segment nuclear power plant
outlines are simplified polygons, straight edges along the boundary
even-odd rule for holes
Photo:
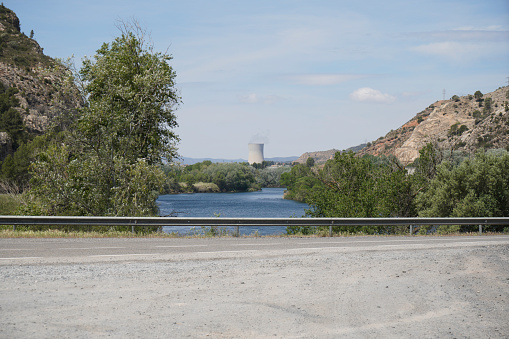
[[[249,153],[248,154],[248,161],[250,165],[254,164],[255,163],[263,163],[264,159],[263,151],[264,145],[265,144],[259,143],[249,143],[248,146]]]

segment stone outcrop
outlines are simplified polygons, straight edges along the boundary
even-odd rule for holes
[[[14,108],[20,113],[29,134],[41,134],[45,132],[55,118],[65,111],[75,110],[82,105],[82,101],[76,88],[72,83],[66,82],[68,70],[53,59],[43,54],[43,50],[35,40],[20,32],[20,23],[15,13],[1,5],[0,10],[0,82],[6,87],[15,87],[20,91],[15,95],[19,102],[19,106]],[[4,135],[0,138],[0,149],[8,153],[9,138]],[[0,155],[0,161],[4,158]]]
[[[487,148],[507,148],[509,144],[509,87],[504,87],[484,95],[478,100],[472,95],[460,97],[454,96],[449,100],[438,101],[428,107],[398,129],[393,131],[371,143],[359,152],[359,155],[369,154],[378,156],[383,155],[394,155],[404,164],[409,164],[419,157],[419,150],[429,142],[437,144],[440,148],[464,151],[471,153],[482,147]]]
[[[328,160],[333,158],[335,153],[339,151],[340,150],[332,149],[331,150],[325,151],[307,152],[303,154],[296,160],[293,162],[296,163],[305,164],[308,158],[310,158],[310,157],[314,159],[316,164],[324,163]]]

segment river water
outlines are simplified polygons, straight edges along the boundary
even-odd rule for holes
[[[269,218],[302,217],[309,206],[306,204],[283,199],[285,188],[265,188],[260,191],[240,193],[202,193],[167,195],[163,195],[158,198],[157,202],[162,216],[171,214],[180,217],[235,217],[260,218],[264,217]],[[240,227],[240,234],[245,235],[253,234],[256,232],[261,235],[268,235],[286,233],[286,227],[265,227],[247,226],[245,227]],[[162,229],[166,232],[177,232],[181,234],[190,234],[203,232],[200,227],[195,228],[184,226],[173,227],[167,226]],[[234,230],[231,226],[228,230]]]

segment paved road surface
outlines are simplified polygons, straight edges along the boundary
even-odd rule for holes
[[[466,236],[462,237],[361,237],[339,238],[258,238],[168,239],[0,239],[0,338],[96,337],[135,338],[157,337],[226,338],[352,338],[406,338],[410,337],[451,338],[508,338],[509,327],[509,236]]]
[[[355,251],[397,249],[415,249],[475,246],[481,246],[493,244],[509,244],[509,236],[463,236],[459,237],[359,237],[337,238],[214,238],[201,239],[197,238],[151,239],[147,238],[125,239],[120,238],[78,239],[0,239],[0,265],[16,263],[83,262],[100,261],[104,259],[117,261],[126,260],[158,260],[169,259],[181,255],[206,255],[211,256],[232,254],[236,256],[248,254],[263,255],[269,251],[278,250],[284,250],[290,253],[299,253],[319,251]]]

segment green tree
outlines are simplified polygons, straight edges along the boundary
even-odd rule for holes
[[[281,175],[291,170],[290,167],[283,166],[281,167],[271,167],[260,170],[255,173],[256,183],[261,187],[281,187]]]
[[[173,58],[169,55],[153,51],[153,47],[147,44],[144,31],[137,26],[129,27],[133,30],[129,32],[124,24],[121,28],[122,35],[109,44],[104,43],[94,56],[94,60],[85,59],[80,74],[84,85],[85,97],[88,97],[88,107],[84,111],[78,126],[86,141],[94,143],[93,150],[103,158],[103,152],[114,153],[130,160],[144,159],[150,164],[160,163],[163,158],[170,160],[176,155],[175,142],[179,140],[172,130],[177,126],[176,117],[173,112],[180,101],[175,85],[176,74],[168,62]]]
[[[420,186],[425,186],[435,177],[437,170],[438,165],[443,161],[443,155],[437,146],[431,143],[429,143],[419,150],[419,157],[414,163],[415,169],[415,176]],[[423,190],[420,187],[419,190]]]
[[[416,203],[421,217],[504,217],[509,216],[509,154],[497,155],[478,151],[472,159],[466,158],[459,166],[455,167],[446,161],[438,166],[436,175],[430,183],[429,188],[418,195],[416,199]],[[462,227],[463,230],[469,230],[469,227]]]
[[[310,167],[302,164],[297,164],[292,167],[290,171],[282,174],[281,177],[281,185],[287,188],[285,199],[294,200],[302,202],[307,202],[308,197],[315,191],[323,189],[323,183],[315,176]]]
[[[483,93],[481,91],[477,90],[474,94],[474,99],[475,97],[476,101],[481,101],[483,97]]]
[[[379,164],[369,157],[357,158],[353,152],[338,153],[337,152],[332,160],[328,161],[323,169],[319,172],[318,178],[327,188],[314,194],[308,199],[308,203],[313,206],[313,210],[309,213],[313,216],[330,217],[387,217],[406,216],[410,213],[406,207],[400,208],[399,204],[403,201],[401,195],[410,195],[410,184],[407,180],[406,170],[393,160],[383,159]]]
[[[414,214],[412,184],[404,168],[394,159],[379,159],[372,157],[356,157],[352,151],[343,153],[337,152],[333,159],[328,161],[318,174],[318,178],[325,188],[314,192],[307,200],[308,204],[312,207],[308,214],[314,217],[387,217],[410,216]],[[387,227],[377,226],[339,226],[334,228],[335,231],[378,233],[387,231]]]
[[[232,163],[217,163],[209,166],[204,170],[204,174],[209,178],[211,182],[217,185],[222,192],[240,192],[247,191],[255,182],[254,169],[246,164]]]
[[[315,164],[315,162],[314,158],[310,157],[306,160],[306,166],[311,167],[313,167]]]
[[[32,166],[31,188],[26,195],[26,209],[31,213],[40,213],[54,215],[127,215],[138,216],[155,215],[157,211],[155,201],[160,190],[164,185],[164,174],[159,167],[163,159],[171,160],[176,153],[175,143],[179,140],[172,130],[177,125],[174,110],[180,101],[175,88],[175,73],[168,63],[171,59],[170,55],[154,52],[152,46],[146,44],[144,33],[137,25],[121,27],[121,35],[110,44],[103,44],[93,59],[85,59],[81,70],[76,76],[86,102],[76,119],[71,119],[71,127],[61,133],[64,141],[52,143],[46,151],[41,153]]]

